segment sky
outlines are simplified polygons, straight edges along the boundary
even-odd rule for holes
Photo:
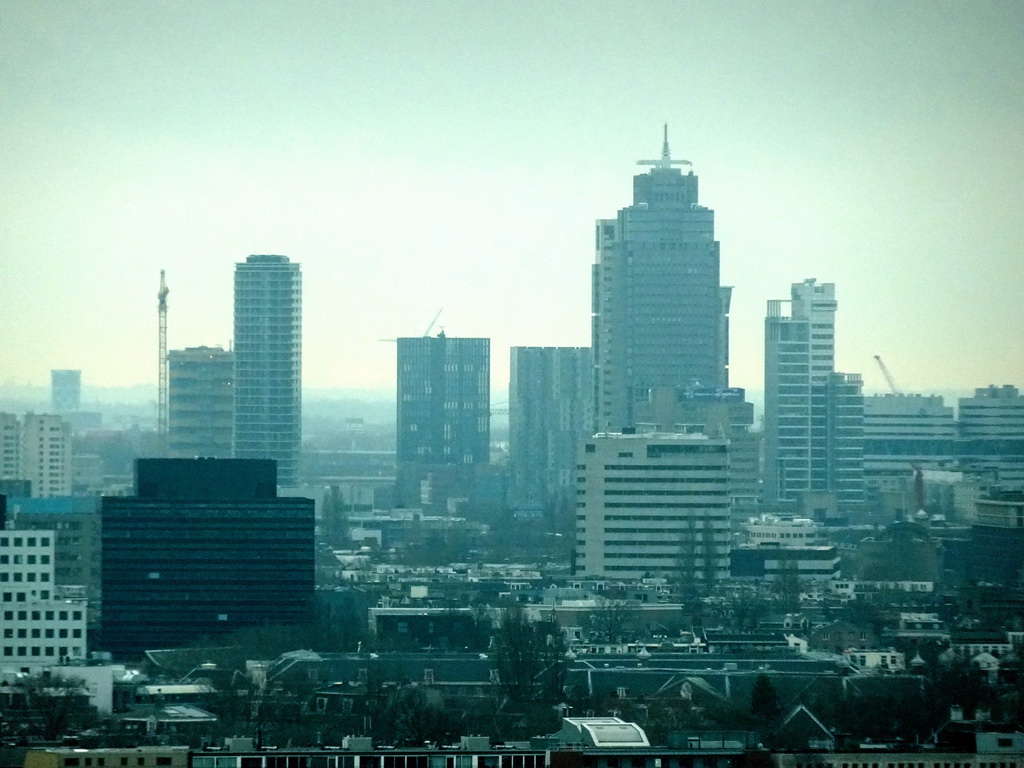
[[[87,385],[118,386],[156,382],[158,271],[168,271],[170,348],[231,344],[233,265],[253,253],[282,253],[301,264],[304,282],[303,375],[306,388],[393,390],[396,337],[421,335],[435,315],[447,335],[491,337],[493,386],[507,387],[509,345],[589,345],[593,224],[629,204],[636,160],[658,156],[666,121],[674,156],[689,159],[700,178],[701,202],[715,211],[723,284],[732,285],[732,385],[763,388],[763,319],[767,299],[788,298],[790,284],[810,277],[837,284],[837,369],[863,373],[867,390],[887,389],[873,356],[880,354],[904,391],[968,390],[991,383],[1024,385],[1024,2],[997,2],[795,2],[407,1],[34,2],[0,2],[0,383],[46,385],[50,368],[81,368]]]

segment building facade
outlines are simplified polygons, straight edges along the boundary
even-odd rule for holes
[[[233,454],[235,458],[272,459],[278,461],[278,480],[283,487],[298,485],[301,441],[301,362],[302,289],[300,267],[283,255],[251,255],[242,263],[236,264],[234,278],[234,407]]]
[[[25,414],[21,424],[21,477],[31,483],[31,494],[36,497],[69,496],[72,491],[73,476],[72,457],[72,427],[58,415],[38,414]]]
[[[794,505],[805,492],[834,494],[840,508],[851,509],[864,505],[863,455],[864,427],[862,384],[860,375],[835,372],[835,313],[837,308],[834,284],[808,280],[792,285],[791,300],[769,300],[765,326],[765,444],[764,497],[769,504]]]
[[[168,449],[171,457],[187,458],[204,457],[228,458],[232,457],[232,442],[234,395],[232,383],[234,354],[219,347],[197,347],[180,350],[173,350],[168,353],[168,396],[169,408],[168,431]]]
[[[685,174],[677,166],[690,162],[670,159],[667,131],[660,160],[640,162],[653,166],[649,172],[634,177],[632,204],[620,210],[616,218],[596,221],[596,256],[592,277],[592,345],[595,368],[595,431],[615,431],[635,424],[634,403],[646,401],[651,387],[727,387],[729,288],[720,287],[719,245],[714,236],[714,212],[698,203],[698,177],[691,171]]]
[[[135,656],[148,649],[176,647],[202,636],[211,636],[266,624],[292,624],[307,621],[314,592],[314,503],[311,499],[276,496],[275,462],[267,460],[202,459],[139,459],[136,464],[136,496],[102,498],[102,580],[103,608],[102,631],[104,648],[118,655]]]
[[[572,504],[574,499],[576,450],[580,439],[589,434],[593,424],[593,364],[589,348],[569,347],[512,347],[510,353],[509,414],[509,502],[516,508],[537,508],[553,511]]]
[[[478,469],[489,464],[490,436],[490,340],[485,338],[453,338],[440,333],[434,337],[401,338],[397,340],[397,488],[399,505],[418,506],[422,503],[443,503],[444,497],[469,496]]]
[[[1016,386],[1004,385],[976,389],[973,398],[960,398],[958,411],[961,467],[966,472],[982,477],[986,486],[995,492],[1024,490],[1024,400]]]
[[[724,439],[712,439],[700,434],[672,434],[600,433],[584,440],[578,458],[575,573],[583,577],[628,579],[664,575],[690,587],[709,586],[728,577],[730,540],[729,443]]]
[[[51,373],[51,410],[55,413],[61,414],[81,411],[81,370],[53,369]]]
[[[14,414],[0,412],[0,480],[21,480],[21,426],[19,418]]]
[[[54,532],[11,529],[0,529],[0,608],[2,635],[0,639],[0,665],[6,662],[25,664],[52,664],[86,658],[87,653],[86,636],[87,612],[85,600],[65,598],[54,584]]]

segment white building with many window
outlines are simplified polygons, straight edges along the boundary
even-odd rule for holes
[[[640,578],[646,576],[670,575],[680,580],[711,584],[728,577],[730,512],[728,439],[712,439],[700,434],[638,434],[602,433],[583,440],[577,468],[576,550],[575,573],[588,577]]]
[[[87,603],[84,597],[64,598],[65,592],[54,586],[54,532],[50,531],[0,529],[0,664],[13,662],[17,664],[50,664],[83,659],[86,655],[86,637]]]

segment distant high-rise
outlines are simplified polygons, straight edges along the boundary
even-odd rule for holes
[[[864,503],[863,458],[864,432],[864,409],[860,375],[837,373],[834,369],[835,350],[834,321],[837,306],[834,283],[819,284],[810,279],[792,286],[791,300],[769,300],[765,328],[765,499],[769,503],[795,503],[804,492],[825,492],[833,494],[839,507],[848,510]],[[784,304],[790,304],[790,314],[784,314]]]
[[[301,441],[301,355],[302,291],[300,266],[281,255],[252,255],[243,263],[236,264],[234,279],[234,406],[233,452],[235,457],[273,459],[278,462],[278,480],[282,486],[298,485]]]
[[[76,412],[81,410],[81,370],[64,370],[56,369],[51,371],[51,411],[59,414]]]
[[[690,162],[671,159],[666,132],[661,159],[639,163],[653,166],[649,172],[634,176],[632,205],[620,210],[617,217],[596,222],[596,257],[592,279],[593,305],[592,333],[595,370],[596,424],[598,431],[614,431],[634,424],[634,403],[646,401],[651,388],[727,387],[729,288],[720,286],[719,245],[714,236],[714,212],[698,203],[698,179],[692,170],[685,174],[677,167]]]
[[[490,418],[490,340],[485,338],[448,338],[443,332],[434,337],[399,338],[397,342],[397,449],[399,502],[405,506],[419,506],[422,484],[432,472],[453,478],[445,483],[450,489],[446,495],[460,492],[456,485],[468,494],[476,468],[489,464]]]
[[[576,452],[580,438],[592,432],[593,363],[589,348],[570,347],[512,347],[510,358],[509,417],[509,502],[516,507],[545,509],[551,512],[568,504],[575,498],[575,474]]]
[[[0,480],[14,480],[22,478],[21,449],[21,425],[18,417],[14,414],[0,412]]]
[[[233,401],[234,393],[232,384],[234,357],[232,352],[216,347],[197,347],[169,351],[169,419],[168,448],[171,456],[182,458],[207,457],[228,458],[232,456]]]

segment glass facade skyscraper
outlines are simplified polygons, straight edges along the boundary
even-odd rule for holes
[[[661,159],[640,163],[653,166],[649,172],[634,176],[632,205],[620,210],[615,219],[598,220],[596,227],[596,256],[592,278],[592,335],[595,370],[596,430],[615,431],[635,423],[634,403],[646,401],[652,387],[728,387],[727,365],[729,288],[720,287],[719,246],[714,237],[714,212],[698,202],[698,177],[691,171],[685,174],[677,167],[690,162],[671,159],[666,133]]]
[[[283,487],[298,485],[301,438],[301,346],[302,292],[300,267],[283,255],[252,255],[243,263],[236,264],[234,279],[234,408],[233,449],[234,458],[273,459],[278,462],[278,481]]]

